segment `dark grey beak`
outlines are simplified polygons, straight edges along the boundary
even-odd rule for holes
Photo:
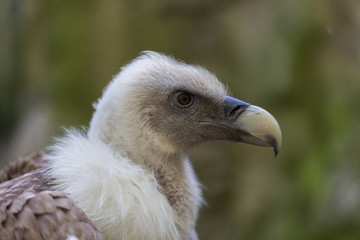
[[[229,96],[225,96],[224,109],[225,116],[227,119],[228,124],[226,125],[234,131],[231,135],[231,139],[230,140],[242,142],[254,145],[269,147],[274,147],[275,157],[278,153],[282,143],[282,136],[281,132],[280,127],[276,120],[270,113],[263,109],[245,102]]]

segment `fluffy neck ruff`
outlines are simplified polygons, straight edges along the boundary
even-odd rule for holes
[[[169,164],[157,164],[161,161],[149,161],[155,164],[143,166],[136,164],[128,158],[115,151],[99,140],[91,139],[75,131],[70,131],[62,138],[58,139],[57,143],[51,148],[50,161],[49,178],[53,179],[58,189],[68,193],[74,201],[97,225],[108,239],[187,239],[194,237],[193,233],[198,209],[201,202],[201,193],[191,166],[186,158],[174,159],[167,159]]]

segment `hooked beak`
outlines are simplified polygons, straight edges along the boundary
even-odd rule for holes
[[[259,107],[225,95],[225,102],[224,109],[227,125],[232,131],[229,135],[229,140],[242,142],[258,146],[273,147],[275,155],[276,157],[282,144],[282,136],[280,127],[275,118],[267,111]]]

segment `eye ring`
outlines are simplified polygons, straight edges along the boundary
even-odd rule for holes
[[[175,101],[177,105],[178,106],[182,108],[186,108],[190,107],[193,103],[194,101],[194,97],[191,93],[187,92],[184,92],[182,91],[175,94]]]

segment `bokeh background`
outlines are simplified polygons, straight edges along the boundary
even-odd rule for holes
[[[62,127],[87,126],[93,111],[91,104],[101,95],[102,90],[121,67],[144,50],[153,50],[173,55],[186,62],[201,65],[213,72],[230,88],[233,96],[263,107],[271,112],[280,123],[283,133],[283,148],[275,160],[271,149],[235,143],[212,143],[200,147],[192,154],[193,164],[203,185],[207,205],[202,208],[197,227],[201,239],[321,240],[326,239],[343,240],[360,239],[360,1],[352,0],[219,0],[122,0],[55,1],[51,0],[0,0],[0,154],[1,164],[34,151],[44,149],[52,142],[52,136],[62,135]]]

